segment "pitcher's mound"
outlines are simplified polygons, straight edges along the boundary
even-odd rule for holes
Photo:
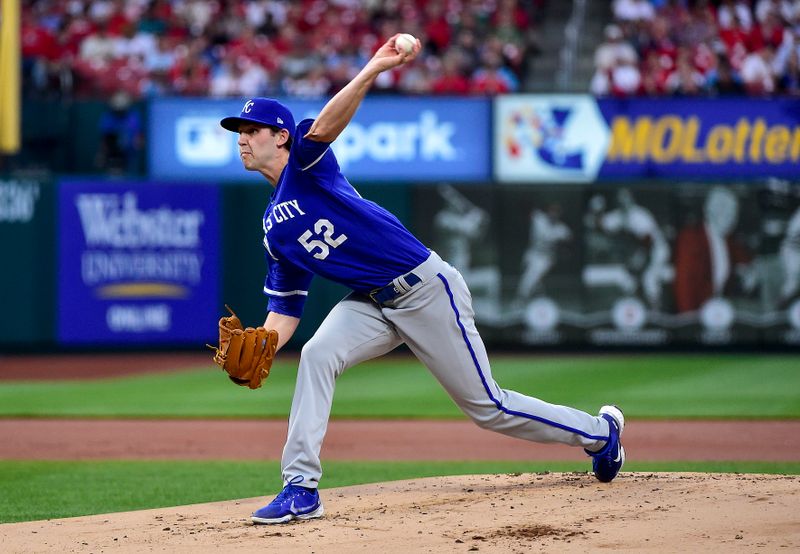
[[[795,512],[800,503],[800,478],[796,476],[675,473],[623,473],[612,484],[602,484],[586,473],[554,473],[546,474],[480,475],[422,479],[321,490],[326,515],[321,519],[275,526],[253,526],[248,514],[268,501],[269,497],[0,526],[0,548],[5,552],[98,552],[102,551],[137,552],[153,550],[169,552],[242,551],[328,554],[362,552],[397,553],[420,552],[583,552],[601,549],[657,552],[731,550],[796,551],[800,546],[800,523]]]

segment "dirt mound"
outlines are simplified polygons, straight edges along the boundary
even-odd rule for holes
[[[611,484],[602,484],[586,473],[555,473],[547,474],[485,475],[422,479],[322,490],[326,513],[323,519],[277,526],[252,526],[248,514],[269,499],[260,498],[56,520],[0,525],[0,549],[4,552],[136,552],[154,550],[171,552],[250,551],[291,553],[414,552],[584,552],[602,549],[658,552],[735,550],[792,551],[800,548],[800,524],[793,509],[800,504],[800,476],[672,473],[651,474],[623,473]]]

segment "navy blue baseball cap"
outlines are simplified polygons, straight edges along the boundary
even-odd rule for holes
[[[234,132],[239,132],[239,125],[242,123],[255,123],[263,125],[285,129],[289,132],[290,136],[293,140],[296,128],[293,116],[289,109],[277,100],[261,97],[257,97],[249,100],[245,103],[239,116],[226,117],[220,121],[220,125],[227,130]]]

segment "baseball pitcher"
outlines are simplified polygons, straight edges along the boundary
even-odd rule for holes
[[[239,115],[222,119],[221,126],[238,134],[239,155],[246,170],[260,172],[274,189],[263,218],[264,246],[269,265],[263,292],[269,297],[269,311],[262,328],[242,331],[238,322],[221,321],[221,349],[228,348],[229,332],[238,340],[249,333],[252,339],[245,341],[246,361],[269,359],[290,339],[298,325],[314,274],[346,286],[353,291],[335,306],[302,350],[282,461],[283,489],[275,499],[252,515],[254,523],[271,524],[323,516],[323,505],[317,490],[322,471],[319,453],[327,428],[336,379],[349,367],[387,353],[404,343],[431,372],[464,413],[479,426],[528,441],[562,443],[584,448],[593,460],[594,474],[602,481],[612,481],[624,463],[624,451],[620,443],[625,418],[616,406],[603,406],[598,416],[503,389],[492,378],[490,363],[476,326],[469,292],[462,276],[410,233],[396,217],[378,205],[361,197],[342,173],[330,145],[346,127],[374,81],[383,72],[413,60],[421,50],[418,39],[409,53],[395,47],[396,35],[383,44],[358,75],[326,104],[317,118],[295,122],[292,113],[278,101],[265,98],[247,99]],[[255,364],[237,382],[257,389],[252,380],[265,378],[263,365]],[[264,344],[269,352],[265,357],[259,349]],[[218,354],[218,363],[231,360]]]

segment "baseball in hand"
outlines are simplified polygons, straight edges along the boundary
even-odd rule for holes
[[[395,47],[399,54],[400,53],[411,54],[416,43],[416,39],[413,35],[406,33],[398,35],[395,41]]]

